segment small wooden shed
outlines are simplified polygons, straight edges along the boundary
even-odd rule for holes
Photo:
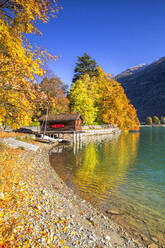
[[[45,128],[45,124],[46,126],[46,131],[77,131],[82,130],[82,127],[81,127],[83,120],[80,114],[49,114],[46,119],[46,114],[39,118],[41,132],[43,132]],[[46,120],[47,118],[47,122]]]

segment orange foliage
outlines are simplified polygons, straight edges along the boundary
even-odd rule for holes
[[[102,108],[101,113],[102,121],[109,124],[117,124],[122,130],[127,129],[127,130],[134,129],[139,129],[139,121],[136,114],[136,110],[132,104],[130,104],[130,102],[127,97],[120,83],[119,83],[113,79],[107,74],[104,73],[101,68],[98,68],[99,74],[98,78],[96,79],[99,81],[101,97],[101,104]]]
[[[20,208],[31,195],[27,185],[23,180],[24,174],[24,170],[28,165],[22,162],[19,158],[23,150],[9,148],[1,144],[0,145],[0,247],[19,247],[17,239],[18,234],[13,232],[14,228],[21,225],[20,224],[16,216],[14,216],[14,208]],[[7,218],[7,223],[6,221]]]
[[[5,138],[14,137],[18,136],[18,133],[10,132],[6,132],[0,131],[0,138]],[[19,133],[19,137],[21,135],[25,135],[23,133]]]
[[[40,94],[42,95],[43,93],[46,97],[45,100],[40,101],[40,102],[42,106],[39,107],[41,111],[41,112],[45,113],[48,105],[49,105],[49,112],[54,113],[62,113],[69,112],[69,100],[65,95],[67,85],[63,82],[56,76],[53,77],[49,79],[47,77],[43,79],[38,87],[38,95],[40,99]]]

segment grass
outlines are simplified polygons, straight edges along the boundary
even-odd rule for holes
[[[16,136],[16,140],[28,143],[32,143],[33,145],[35,143],[34,138],[30,136],[26,136],[22,137],[20,136]]]
[[[40,126],[40,122],[32,122],[28,125],[32,127],[36,126]]]

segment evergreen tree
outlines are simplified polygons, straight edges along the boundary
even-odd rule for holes
[[[74,70],[74,76],[72,82],[74,82],[82,76],[82,75],[87,74],[91,77],[99,75],[98,74],[98,72],[96,66],[97,68],[97,64],[95,60],[90,57],[86,52],[82,57],[78,56],[77,59],[78,57],[78,63],[77,61],[76,66]]]

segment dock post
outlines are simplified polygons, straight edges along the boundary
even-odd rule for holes
[[[73,141],[74,145],[76,140],[75,139],[75,132],[73,132]]]
[[[76,133],[76,143],[78,143],[79,142],[78,137],[78,133]]]
[[[76,149],[78,153],[79,150],[79,133],[76,133]]]
[[[73,132],[73,143],[74,155],[76,154],[76,145],[75,132]]]
[[[80,147],[80,151],[82,148],[82,134],[80,132],[79,136],[80,134],[79,138],[80,142],[79,141],[80,145],[79,144]]]

